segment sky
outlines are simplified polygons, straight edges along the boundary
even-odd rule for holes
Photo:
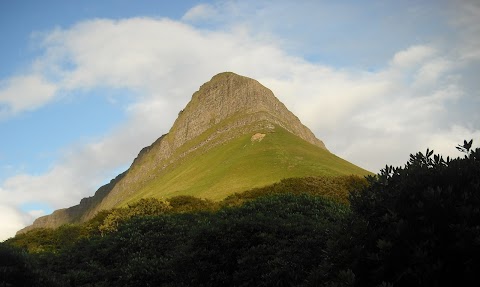
[[[386,165],[400,166],[406,163],[410,154],[430,148],[445,156],[461,156],[454,147],[465,139],[474,139],[474,146],[480,147],[480,1],[282,1],[243,0],[239,1],[166,1],[159,0],[75,1],[71,0],[17,1],[0,0],[0,241],[13,236],[16,231],[32,223],[34,219],[58,209],[78,204],[81,198],[93,195],[97,188],[128,168],[140,150],[168,131],[180,111],[199,87],[217,73],[229,71],[256,79],[271,90],[335,154],[375,173]]]

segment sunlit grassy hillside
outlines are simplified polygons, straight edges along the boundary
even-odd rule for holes
[[[219,200],[231,194],[253,188],[268,185],[279,181],[285,178],[313,176],[333,176],[353,174],[358,175],[365,175],[370,173],[354,165],[317,146],[311,144],[276,126],[273,130],[267,133],[261,141],[252,141],[252,134],[248,134],[211,149],[199,156],[199,152],[190,154],[176,164],[164,170],[154,179],[144,186],[133,195],[122,202],[123,205],[148,197],[166,198],[179,195],[192,195],[198,197]]]

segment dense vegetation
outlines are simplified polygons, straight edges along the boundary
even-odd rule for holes
[[[0,279],[4,286],[457,286],[478,284],[480,265],[480,149],[471,150],[466,142],[463,148],[465,157],[446,160],[430,151],[413,155],[405,166],[396,168],[388,166],[376,176],[370,176],[365,180],[355,177],[290,179],[271,186],[233,195],[220,202],[216,202],[183,196],[163,201],[156,199],[146,199],[124,208],[101,212],[93,220],[81,225],[67,225],[55,230],[39,229],[16,237],[0,244]],[[350,191],[349,202],[344,201]]]

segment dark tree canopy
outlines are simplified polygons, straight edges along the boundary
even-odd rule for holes
[[[480,265],[480,149],[470,150],[472,142],[465,142],[463,149],[466,157],[454,159],[445,159],[429,150],[425,154],[419,153],[411,156],[409,161],[404,167],[398,168],[387,166],[378,176],[369,178],[370,186],[351,195],[351,207],[354,214],[366,222],[366,233],[363,239],[365,246],[360,263],[357,267],[357,273],[364,274],[359,283],[365,286],[375,286],[384,282],[388,282],[395,286],[459,286],[474,282],[478,284]]]

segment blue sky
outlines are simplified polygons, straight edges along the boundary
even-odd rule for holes
[[[0,240],[13,236],[17,230],[55,209],[74,205],[129,166],[141,148],[150,144],[169,129],[177,115],[200,85],[219,72],[231,71],[257,79],[266,86],[320,138],[332,152],[375,173],[386,164],[403,165],[411,153],[430,148],[447,155],[459,156],[454,146],[468,138],[480,143],[480,83],[478,79],[480,55],[480,7],[477,1],[169,1],[124,1],[0,1],[0,190]]]

